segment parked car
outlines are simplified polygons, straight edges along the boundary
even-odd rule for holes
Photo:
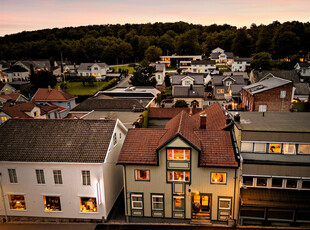
[[[174,99],[164,99],[163,98],[162,103],[173,103],[174,101]]]

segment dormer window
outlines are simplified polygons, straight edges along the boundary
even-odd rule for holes
[[[186,85],[190,85],[191,83],[191,81],[185,81],[184,85],[185,84]]]
[[[168,160],[184,160],[189,161],[190,159],[190,150],[188,149],[169,149],[167,150],[168,156]]]

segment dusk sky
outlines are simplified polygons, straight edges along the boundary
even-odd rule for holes
[[[142,0],[0,0],[0,36],[25,31],[29,31],[48,28],[101,24],[110,24],[169,22],[173,22],[182,21],[196,24],[209,25],[214,23],[221,24],[228,24],[239,27],[249,26],[253,23],[260,24],[268,24],[276,20],[281,22],[297,20],[303,22],[310,21],[310,0],[176,0],[158,0],[154,1]]]

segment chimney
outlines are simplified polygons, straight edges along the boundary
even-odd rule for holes
[[[236,122],[240,122],[240,114],[238,113],[237,112],[234,116],[234,121]]]
[[[205,113],[201,113],[203,114],[200,114],[200,129],[206,129],[206,123],[207,115]]]
[[[50,93],[51,89],[50,84],[48,87],[48,90]]]
[[[58,91],[61,91],[61,87],[59,85],[58,87]]]
[[[190,110],[189,115],[192,116],[193,114],[192,107],[190,107]]]

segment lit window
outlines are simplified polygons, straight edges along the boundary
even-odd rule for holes
[[[8,88],[5,88],[6,91],[8,91]]]
[[[252,152],[253,150],[253,143],[243,142],[241,144],[241,152]]]
[[[259,177],[257,179],[256,186],[262,187],[266,187],[267,185],[267,178]]]
[[[44,171],[41,169],[37,169],[39,170],[36,170],[37,183],[40,184],[45,184]]]
[[[221,198],[219,200],[219,209],[225,209],[230,210],[231,208],[231,199]]]
[[[286,188],[297,188],[297,179],[287,179],[286,184]]]
[[[190,150],[188,149],[168,149],[168,160],[190,160]]]
[[[145,180],[149,181],[150,179],[150,170],[134,170],[136,171],[135,175],[136,173],[136,180]]]
[[[37,117],[38,116],[38,112],[34,112],[34,117]]]
[[[84,170],[83,169],[82,174],[83,185],[90,185],[91,184],[90,181],[90,171],[86,170]]]
[[[295,152],[295,144],[284,143],[283,145],[282,152],[285,154],[294,154]]]
[[[298,153],[303,154],[309,154],[310,152],[310,144],[299,144],[298,149]]]
[[[80,211],[83,212],[97,212],[97,207],[96,198],[85,197],[81,197],[80,200]]]
[[[6,121],[7,119],[7,117],[1,117],[2,122],[3,121]]]
[[[152,195],[152,210],[157,210],[162,211],[164,208],[164,200],[163,195]]]
[[[310,180],[303,180],[302,183],[302,189],[310,189]]]
[[[60,197],[54,196],[44,196],[44,200],[45,210],[48,211],[61,211]]]
[[[55,184],[62,184],[62,179],[61,170],[53,170],[54,180]]]
[[[226,173],[211,173],[211,183],[213,183],[226,184]]]
[[[266,143],[254,143],[254,152],[266,152]]]
[[[131,197],[132,205],[132,209],[143,209],[143,199],[142,194],[132,194]]]
[[[18,183],[17,178],[16,169],[8,169],[8,171],[10,183]]]
[[[186,171],[168,171],[168,181],[179,181],[188,182],[190,179],[190,172]]]
[[[247,186],[253,186],[253,177],[244,176],[243,179],[243,184]]]
[[[283,184],[283,179],[279,178],[272,178],[272,183],[271,187],[278,188],[282,188]]]
[[[224,90],[222,89],[217,89],[217,93],[224,93]]]
[[[269,152],[272,153],[280,153],[281,151],[281,144],[269,144]]]
[[[184,201],[184,196],[174,196],[173,199],[173,210],[176,211],[184,211],[184,206],[185,208]]]
[[[25,200],[24,195],[8,195],[9,197],[10,209],[25,210],[26,210]]]

